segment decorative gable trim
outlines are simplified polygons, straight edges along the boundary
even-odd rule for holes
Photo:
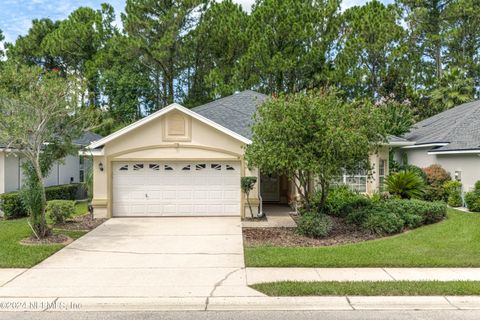
[[[202,116],[197,113],[182,106],[176,103],[174,103],[154,113],[131,124],[101,139],[90,144],[87,148],[90,149],[95,149],[101,147],[110,142],[130,132],[135,129],[144,125],[160,117],[173,110],[177,110],[192,117],[234,138],[246,144],[250,144],[251,140],[244,137],[222,126],[217,123],[210,120]]]

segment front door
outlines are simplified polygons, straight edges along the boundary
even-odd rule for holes
[[[268,202],[277,202],[280,200],[279,193],[279,186],[280,188],[279,180],[280,180],[278,176],[274,175],[261,175],[260,187],[262,200]]]

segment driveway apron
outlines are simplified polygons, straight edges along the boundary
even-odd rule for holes
[[[88,234],[77,240],[41,263],[0,287],[0,296],[5,297],[203,297],[226,296],[257,296],[262,295],[246,286],[241,225],[239,217],[176,217],[174,218],[115,218],[109,220]]]

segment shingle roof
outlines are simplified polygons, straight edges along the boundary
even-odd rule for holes
[[[82,146],[86,146],[93,142],[101,139],[102,137],[102,136],[92,132],[88,131],[86,132],[85,132],[83,136],[73,141],[74,144]]]
[[[471,150],[480,149],[480,100],[472,102],[463,104],[448,110],[417,123],[404,137],[411,141],[415,141],[415,145],[438,143],[447,143],[449,144],[435,149],[436,151]]]
[[[236,133],[241,135],[246,138],[251,139],[252,135],[251,128],[253,124],[253,116],[256,111],[258,106],[262,104],[269,96],[251,90],[247,90],[211,102],[194,108],[192,110],[208,119],[213,121],[228,129],[232,130]]]

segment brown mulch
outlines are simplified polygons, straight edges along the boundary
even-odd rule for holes
[[[250,247],[257,246],[266,245],[288,247],[304,247],[329,246],[353,243],[374,239],[380,237],[370,233],[359,230],[353,226],[345,223],[343,219],[334,217],[332,217],[333,222],[333,226],[332,230],[328,236],[324,238],[320,238],[316,239],[303,236],[295,233],[295,228],[243,228],[243,234],[245,245]]]
[[[65,235],[61,234],[52,234],[47,237],[42,239],[38,239],[34,236],[21,240],[20,243],[24,245],[43,245],[58,244],[67,245],[73,241],[73,239]]]
[[[84,215],[75,217],[66,221],[66,222],[54,225],[54,229],[72,230],[76,230],[89,231],[94,229],[107,220],[108,219],[93,219],[90,213]]]

